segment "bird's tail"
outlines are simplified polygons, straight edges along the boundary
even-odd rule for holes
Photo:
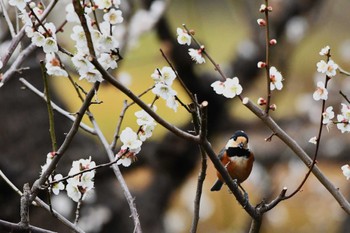
[[[217,179],[213,186],[212,185],[211,191],[219,191],[223,185],[223,182],[219,179]]]

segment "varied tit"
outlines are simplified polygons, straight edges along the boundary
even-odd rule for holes
[[[253,166],[254,158],[253,153],[249,150],[248,145],[248,137],[245,132],[240,130],[241,131],[236,131],[233,135],[229,140],[226,145],[220,152],[218,156],[225,168],[226,168],[232,179],[236,179],[238,184],[242,189],[245,192],[240,184],[247,179],[251,172]],[[218,179],[212,187],[210,191],[219,191],[224,183],[221,173],[217,172]]]

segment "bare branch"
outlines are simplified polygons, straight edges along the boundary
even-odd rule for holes
[[[300,147],[298,143],[294,140],[283,130],[280,127],[275,121],[257,106],[253,103],[247,98],[244,98],[242,103],[258,117],[263,121],[265,125],[269,127],[275,134],[278,137],[302,160],[307,167],[310,167],[312,163],[311,159],[304,150]],[[339,190],[320,170],[316,164],[312,170],[312,172],[315,176],[323,185],[333,196],[344,210],[346,213],[350,214],[350,204]]]
[[[53,102],[51,100],[51,105],[53,108],[55,110],[61,114],[62,115],[74,122],[76,119],[72,114],[66,111]],[[40,97],[46,101],[45,95],[37,89],[27,81],[23,78],[20,78],[19,81],[23,83],[27,88]],[[96,132],[90,127],[82,122],[80,124],[81,129],[82,129],[91,134],[96,135]]]
[[[138,233],[142,233],[140,219],[139,221],[139,216],[137,210],[136,205],[127,185],[122,175],[118,166],[114,163],[112,167],[113,170],[119,182],[124,193],[126,199],[128,203],[134,223],[135,228],[134,232]],[[109,144],[100,129],[97,123],[93,117],[90,113],[89,117],[97,133],[98,138],[99,138],[103,145],[110,161],[115,161],[115,157],[113,152],[110,147]]]

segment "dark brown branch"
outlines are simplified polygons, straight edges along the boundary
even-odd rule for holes
[[[275,134],[278,137],[302,160],[307,167],[311,166],[312,162],[311,158],[305,152],[294,139],[293,139],[282,129],[280,127],[275,121],[257,106],[253,103],[247,98],[244,98],[242,103],[258,117],[263,121],[265,125],[269,127]],[[312,172],[315,176],[331,194],[337,201],[346,213],[350,214],[350,204],[339,190],[320,170],[316,164],[312,170]]]
[[[13,223],[6,221],[0,219],[0,231],[3,232],[21,233],[25,233],[29,232],[34,233],[55,233],[55,232],[48,230],[40,228],[30,225],[27,228],[19,224]]]
[[[157,114],[146,104],[131,91],[128,89],[118,81],[110,74],[105,70],[103,68],[99,63],[96,58],[92,57],[91,60],[92,63],[96,68],[102,74],[103,78],[115,87],[121,91],[130,98],[138,105],[150,115],[156,121],[164,127],[176,135],[184,139],[188,140],[199,143],[199,137],[197,136],[192,135],[180,129],[164,120],[164,119]]]

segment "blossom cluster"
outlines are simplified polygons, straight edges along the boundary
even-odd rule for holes
[[[211,84],[211,86],[216,93],[220,95],[222,95],[227,98],[233,98],[236,96],[241,94],[243,89],[241,85],[239,83],[239,79],[236,77],[232,78],[228,78],[224,81],[215,81],[215,82]],[[188,48],[188,52],[192,59],[194,61],[198,64],[206,63],[205,62],[205,60],[202,54],[204,50],[204,46],[202,46],[198,49]],[[177,40],[179,44],[183,45],[187,44],[188,46],[191,44],[191,40],[192,38],[188,31],[180,28],[177,28]]]
[[[190,46],[192,38],[191,35],[189,35],[188,31],[181,28],[177,28],[177,39],[178,43],[182,45],[186,45]],[[205,63],[205,60],[202,54],[202,53],[204,50],[204,46],[201,46],[199,49],[195,49],[191,48],[188,49],[188,52],[192,60],[199,64]]]
[[[126,167],[130,166],[132,162],[137,158],[135,157],[141,150],[142,143],[147,139],[151,137],[155,127],[157,125],[154,119],[144,110],[141,110],[134,113],[137,118],[137,124],[139,128],[137,132],[135,132],[129,127],[125,128],[120,135],[120,140],[123,144],[120,150],[116,156],[119,158],[117,165],[122,165]],[[157,109],[155,105],[152,105],[151,107],[153,111],[156,111]]]
[[[155,85],[153,89],[152,90],[153,93],[166,101],[166,106],[172,109],[176,112],[179,105],[176,99],[177,92],[172,88],[172,85],[176,77],[176,75],[172,68],[167,66],[165,66],[161,69],[155,69],[153,73],[152,72],[151,77],[155,83]]]
[[[114,51],[119,48],[119,43],[117,39],[117,25],[123,22],[122,12],[119,10],[120,0],[96,0],[93,4],[83,4],[84,10],[84,16],[87,23],[88,29],[91,36],[93,49],[96,57],[105,70],[117,68],[118,53]],[[41,17],[44,11],[44,6],[40,3],[37,4],[28,0],[9,0],[10,5],[16,6],[21,12],[21,18],[25,28],[26,34],[36,46],[41,47],[46,55],[46,67],[48,75],[61,76],[68,76],[68,74],[57,56],[59,50],[63,51],[58,42],[56,35],[59,31],[54,24],[50,22],[42,23],[38,23],[37,19]],[[66,21],[72,24],[72,32],[70,37],[74,42],[75,51],[72,54],[71,60],[81,79],[85,79],[89,82],[101,82],[103,79],[100,73],[88,59],[90,52],[84,29],[80,24],[79,18],[75,11],[72,2],[66,6]],[[93,17],[95,11],[103,11],[102,22],[98,23]],[[28,12],[26,9],[27,3],[29,7]],[[32,26],[38,24],[39,26]]]
[[[327,82],[333,77],[335,76],[338,69],[338,65],[330,58],[330,46],[325,46],[327,47],[322,48],[319,54],[323,56],[327,56],[327,61],[322,60],[317,63],[317,71],[322,74],[326,74],[326,83],[321,81],[317,82],[317,86],[316,90],[313,94],[313,99],[317,101],[322,100],[326,101],[328,98],[328,91],[326,87]],[[342,133],[350,132],[350,105],[342,103],[340,113],[336,115],[336,120],[332,120],[335,118],[335,114],[333,110],[333,106],[328,106],[323,114],[322,113],[323,118],[322,123],[326,126],[328,130],[335,123],[337,127]]]
[[[215,82],[211,84],[211,86],[217,94],[225,96],[227,98],[233,98],[237,95],[239,95],[241,94],[243,89],[241,85],[239,83],[239,79],[236,77],[232,78],[227,78],[226,81],[222,82],[223,81],[215,81]]]
[[[49,175],[48,182],[53,183],[51,189],[53,194],[58,195],[60,191],[65,189],[68,195],[73,201],[77,202],[85,199],[94,188],[94,182],[95,170],[88,171],[81,174],[78,174],[88,169],[92,169],[97,166],[94,161],[91,161],[91,157],[88,159],[81,159],[77,161],[73,161],[72,166],[67,176],[74,176],[71,178],[67,179],[67,183],[65,186],[62,180],[63,178],[62,174],[57,174],[53,177]],[[55,152],[50,152],[47,154],[46,163],[42,166],[41,175],[45,172],[55,156]]]

